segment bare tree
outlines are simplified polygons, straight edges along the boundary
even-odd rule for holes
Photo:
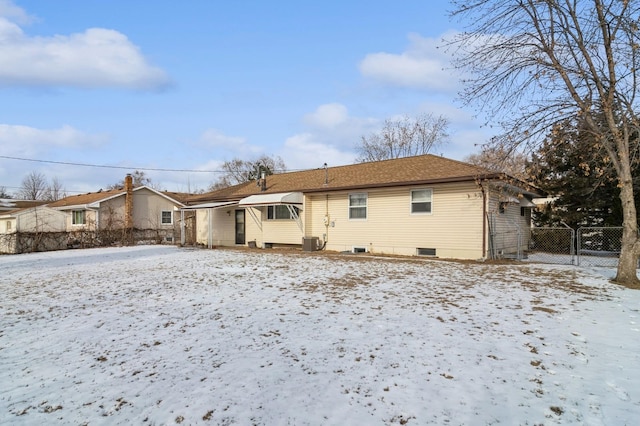
[[[47,187],[43,198],[48,201],[55,201],[60,199],[66,197],[66,192],[62,184],[57,177],[53,177],[50,183]]]
[[[7,190],[5,186],[0,186],[0,198],[7,199],[13,198],[11,194],[7,192]]]
[[[42,200],[46,195],[48,187],[46,177],[42,174],[38,172],[33,171],[26,176],[22,181],[21,186],[19,190],[19,196],[24,199],[31,200]]]
[[[263,155],[255,160],[244,160],[237,158],[224,162],[222,166],[223,174],[218,180],[210,185],[209,190],[215,190],[257,179],[259,178],[262,171],[269,175],[286,171],[286,165],[280,156],[274,156]]]
[[[528,156],[524,153],[515,151],[499,144],[491,144],[487,145],[483,145],[480,152],[475,154],[471,154],[463,159],[467,162],[493,171],[505,173],[510,176],[526,182],[528,178],[526,171],[526,167]]]
[[[425,114],[414,118],[405,117],[398,119],[387,119],[382,129],[377,133],[373,133],[368,136],[362,136],[360,144],[356,148],[359,155],[357,162],[378,161],[382,160],[426,154],[436,147],[447,142],[448,138],[447,128],[449,123],[445,117],[441,116],[435,117],[431,114]]]
[[[147,186],[156,190],[160,190],[160,185],[153,182],[151,178],[146,175],[145,171],[139,170],[135,170],[132,174],[131,172],[133,187]],[[106,189],[122,189],[125,187],[124,178],[122,180],[116,183],[108,185]]]
[[[583,120],[594,144],[609,158],[618,181],[623,209],[623,230],[622,247],[615,281],[630,287],[640,288],[636,267],[640,249],[631,165],[634,152],[632,145],[640,124],[637,117],[640,63],[640,34],[638,27],[639,0],[472,0],[452,0],[454,7],[453,16],[466,21],[467,28],[450,42],[456,54],[455,65],[466,73],[466,85],[460,96],[465,102],[476,103],[483,112],[504,130],[498,142],[511,146],[536,147],[544,139],[542,135],[556,124],[571,118]]]

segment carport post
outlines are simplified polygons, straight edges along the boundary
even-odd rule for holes
[[[185,229],[184,214],[184,209],[182,209],[180,210],[181,216],[181,223],[180,227],[181,239],[181,246],[184,246],[186,241]]]

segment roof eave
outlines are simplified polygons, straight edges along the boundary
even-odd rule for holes
[[[405,186],[409,186],[426,185],[448,183],[465,182],[475,182],[490,179],[496,179],[500,177],[500,174],[484,174],[482,175],[473,175],[452,177],[432,179],[418,180],[395,182],[385,182],[370,184],[349,185],[337,187],[332,187],[329,185],[318,188],[306,189],[299,191],[305,193],[313,193],[337,191],[358,190],[373,188],[383,188]]]

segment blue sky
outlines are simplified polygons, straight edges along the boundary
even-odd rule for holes
[[[173,1],[0,0],[0,184],[13,193],[27,174],[34,170],[50,178],[57,177],[69,193],[94,191],[116,182],[137,168],[217,171],[223,161],[235,158],[253,159],[262,154],[281,156],[290,170],[354,163],[354,147],[362,136],[378,130],[386,118],[432,113],[445,115],[450,121],[451,142],[435,152],[458,160],[476,151],[491,135],[455,99],[459,84],[444,51],[437,48],[442,38],[458,29],[448,18],[448,1],[405,0],[396,2],[374,0],[305,2],[295,1],[248,1],[224,2],[211,0]],[[180,191],[203,189],[217,179],[218,173],[145,171],[163,190]],[[125,167],[130,169],[97,168],[15,160],[4,157]]]

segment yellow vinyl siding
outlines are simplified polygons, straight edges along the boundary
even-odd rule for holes
[[[263,247],[264,241],[263,237],[264,221],[261,210],[260,208],[253,208],[249,207],[245,209],[245,229],[246,241],[255,241],[257,247]]]
[[[321,237],[326,234],[328,250],[350,251],[355,247],[363,247],[368,251],[376,253],[415,255],[417,248],[435,248],[438,257],[449,258],[469,258],[474,259],[482,257],[483,223],[482,193],[474,183],[446,184],[334,193],[308,196],[310,226],[306,235]],[[432,189],[432,210],[430,214],[411,214],[411,189]],[[348,194],[367,192],[367,219],[350,220]],[[323,220],[327,206],[329,214],[329,227],[324,227]]]
[[[196,232],[196,239],[197,243],[207,246],[209,242],[209,215],[212,215],[212,233],[211,244],[214,246],[231,246],[235,245],[235,224],[234,207],[218,209],[202,209],[196,210],[196,219],[197,223]],[[245,221],[248,226],[251,220],[247,215]]]
[[[260,219],[261,223],[257,224],[247,210],[247,241],[256,241],[257,246],[263,246],[264,243],[281,244],[292,244],[301,245],[303,233],[296,220],[279,219],[273,220],[267,220],[267,206],[262,206],[253,208],[256,218]],[[300,220],[304,221],[304,211],[300,211]]]

